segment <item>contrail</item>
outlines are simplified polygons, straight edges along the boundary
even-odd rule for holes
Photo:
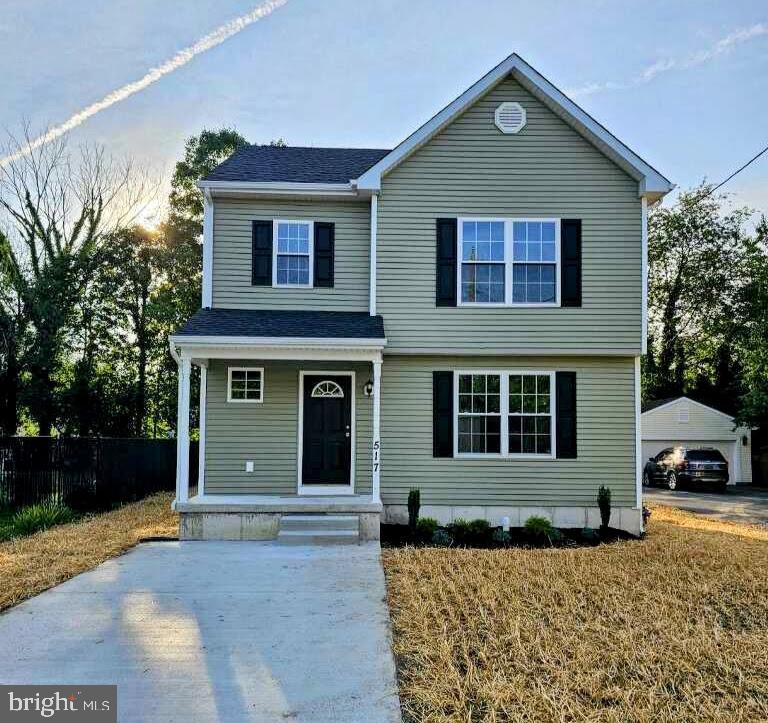
[[[53,127],[43,134],[31,141],[21,149],[0,159],[0,167],[7,165],[30,153],[34,150],[58,138],[80,125],[89,118],[139,92],[188,63],[198,55],[215,47],[285,4],[288,0],[268,0],[249,12],[228,22],[202,38],[192,45],[179,51],[171,58],[139,79],[111,92],[102,99],[81,110],[59,125]]]
[[[683,58],[671,58],[659,61],[645,68],[635,77],[625,81],[609,81],[601,83],[591,83],[581,87],[570,89],[567,94],[574,97],[590,95],[604,91],[628,89],[643,85],[652,81],[658,76],[669,71],[689,69],[714,60],[720,56],[729,52],[737,46],[754,39],[768,35],[768,23],[761,22],[748,27],[738,29],[715,42],[710,48],[692,54]]]

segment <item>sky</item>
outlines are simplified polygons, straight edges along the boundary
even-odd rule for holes
[[[227,23],[255,11],[265,0],[4,0],[0,23],[0,63],[5,70],[0,107],[0,133],[19,133],[25,121],[39,134],[158,68],[163,68],[132,94],[87,117],[67,134],[71,144],[102,143],[118,156],[128,155],[167,178],[188,137],[205,128],[234,127],[255,144],[281,138],[291,145],[393,147],[508,55],[515,51],[681,189],[706,180],[718,182],[768,144],[768,0],[647,0],[643,3],[614,0],[300,0],[277,0],[269,13],[180,59],[176,55]],[[733,202],[768,214],[768,153],[722,189],[733,193]]]

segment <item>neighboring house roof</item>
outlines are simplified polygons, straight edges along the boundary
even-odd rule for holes
[[[643,413],[650,411],[659,407],[664,406],[679,399],[681,399],[684,397],[672,397],[670,398],[666,398],[655,400],[651,400],[643,402],[641,408]]]
[[[204,181],[223,181],[263,183],[276,182],[301,183],[347,183],[361,174],[390,152],[385,149],[295,147],[283,146],[251,145],[242,147],[205,177]]]
[[[200,310],[175,333],[173,337],[239,337],[353,339],[385,339],[382,316],[371,316],[366,312],[298,311],[289,310],[254,310],[205,308]]]
[[[731,421],[735,420],[732,416],[715,408],[697,401],[685,396],[684,396],[649,401],[642,404],[642,413],[644,414],[681,401],[685,401],[698,406],[722,416]]]
[[[380,189],[382,176],[400,164],[504,78],[510,75],[558,116],[638,182],[640,194],[652,202],[657,201],[674,188],[672,183],[622,142],[516,54],[512,54],[444,108],[392,150],[373,149],[249,146],[239,150],[198,184],[201,188],[215,190],[229,185],[230,192],[235,184],[253,184],[240,191],[274,193],[276,184],[341,184],[347,194],[374,193]],[[282,188],[292,192],[341,193],[339,186],[304,188]]]

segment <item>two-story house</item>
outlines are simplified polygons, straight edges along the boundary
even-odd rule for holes
[[[377,538],[380,520],[403,520],[409,489],[420,489],[423,513],[445,522],[461,517],[522,525],[530,514],[548,515],[558,527],[597,526],[596,494],[601,483],[613,490],[613,525],[638,534],[641,529],[640,359],[646,338],[646,221],[648,208],[671,190],[672,184],[519,57],[511,55],[392,150],[250,146],[238,151],[199,184],[205,196],[202,308],[170,341],[179,366],[177,508],[183,538],[262,539],[291,528],[290,521],[353,516],[361,539]],[[191,365],[201,366],[200,460],[196,495],[189,496],[189,413]]]

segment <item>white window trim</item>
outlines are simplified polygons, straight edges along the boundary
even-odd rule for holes
[[[453,371],[453,400],[454,404],[453,423],[453,448],[454,458],[488,460],[498,459],[533,460],[556,460],[556,372],[551,370],[538,370],[506,368],[502,369],[461,369]],[[534,375],[549,376],[550,380],[551,450],[549,454],[509,453],[508,421],[509,413],[509,375],[526,375]],[[485,375],[500,375],[500,415],[501,419],[500,432],[501,436],[500,453],[459,453],[459,376],[464,374]]]
[[[263,403],[264,397],[265,375],[263,367],[252,367],[228,366],[227,383],[227,402],[235,404],[259,404]],[[232,371],[259,372],[261,377],[260,394],[259,399],[236,399],[232,398]]]
[[[491,308],[509,307],[520,308],[553,308],[561,306],[561,255],[560,251],[561,225],[561,219],[549,217],[511,217],[507,218],[475,216],[457,217],[457,267],[456,280],[457,306],[468,307]],[[513,226],[514,222],[555,222],[555,301],[538,303],[532,302],[520,302],[516,303],[512,301],[513,258]],[[504,257],[505,279],[505,302],[463,302],[461,285],[463,257],[463,222],[504,222]],[[540,262],[548,265],[553,262]]]
[[[273,223],[272,266],[272,284],[273,288],[285,289],[286,288],[313,288],[314,284],[314,221],[305,219],[294,219],[274,218]],[[278,230],[279,224],[303,224],[308,226],[309,266],[309,280],[307,284],[278,284],[277,279],[278,236]]]

